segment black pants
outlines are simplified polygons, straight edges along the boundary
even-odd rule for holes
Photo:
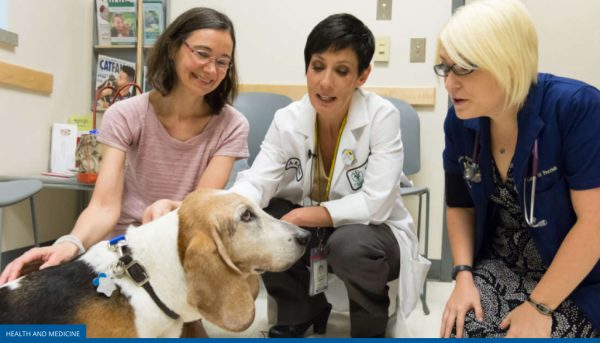
[[[387,326],[389,301],[387,282],[398,278],[399,273],[400,255],[398,244],[390,228],[386,224],[374,225],[351,224],[333,228],[322,229],[329,267],[345,284],[349,299],[352,337],[383,337]],[[310,276],[308,268],[311,248],[318,246],[317,229],[309,229],[312,233],[311,241],[303,257],[284,273],[263,273],[263,280],[268,292],[278,303],[278,325],[300,324],[308,321],[325,309],[327,301],[323,293],[313,296],[308,295]],[[273,199],[265,210],[275,218],[280,218],[293,209],[299,207],[285,200]]]

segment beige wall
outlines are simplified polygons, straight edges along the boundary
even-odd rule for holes
[[[600,59],[600,20],[598,16],[600,12],[600,0],[521,0],[528,9],[536,27],[539,41],[539,71],[581,80],[600,88],[600,70],[597,66]],[[466,4],[478,0],[467,0]]]
[[[530,12],[535,23],[539,39],[539,70],[557,75],[575,78],[600,87],[600,1],[596,0],[523,0]]]

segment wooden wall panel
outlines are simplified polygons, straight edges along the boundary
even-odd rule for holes
[[[378,94],[382,96],[389,96],[404,100],[416,107],[423,106],[435,106],[435,88],[414,88],[392,87],[363,87],[367,90]],[[291,85],[247,84],[240,84],[240,92],[267,92],[286,95],[295,100],[299,100],[306,92],[306,85]]]
[[[46,73],[23,67],[6,63],[0,61],[0,84],[8,85],[47,94],[51,94],[53,89],[53,75]]]

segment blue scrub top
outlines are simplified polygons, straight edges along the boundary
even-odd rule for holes
[[[519,204],[523,212],[523,202],[527,201],[527,210],[529,211],[531,189],[531,154],[534,141],[538,140],[539,161],[536,186],[534,216],[538,221],[545,220],[547,225],[529,229],[542,260],[548,266],[554,257],[563,240],[577,220],[570,197],[570,190],[582,190],[600,187],[600,90],[582,82],[547,74],[538,74],[538,83],[530,88],[525,104],[518,114],[518,138],[513,161],[513,175],[519,197]],[[485,117],[466,120],[458,119],[452,106],[448,112],[444,125],[446,146],[443,154],[444,168],[447,173],[464,175],[463,161],[472,161],[476,131],[480,132],[478,161],[481,173],[481,183],[466,181],[475,209],[475,263],[496,229],[491,223],[489,198],[494,191],[489,118]],[[596,330],[600,330],[600,261],[570,296],[579,306],[593,324]],[[526,181],[527,192],[522,191]]]

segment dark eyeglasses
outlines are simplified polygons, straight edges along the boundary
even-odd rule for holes
[[[197,60],[200,64],[205,65],[211,62],[214,62],[217,69],[224,71],[231,67],[231,59],[227,57],[213,57],[206,51],[193,49],[186,41],[183,41],[183,44],[193,53]]]
[[[471,73],[477,69],[477,66],[471,64],[471,68],[463,68],[456,64],[449,65],[442,63],[433,66],[435,74],[441,77],[447,77],[451,71],[458,76],[462,76],[467,75]]]

